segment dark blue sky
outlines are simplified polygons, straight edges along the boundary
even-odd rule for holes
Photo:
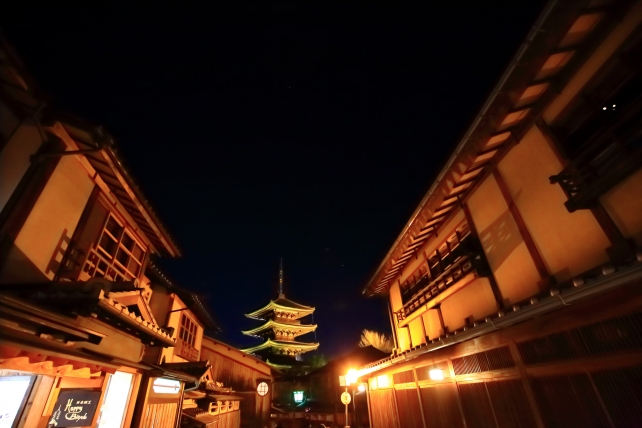
[[[409,217],[452,148],[464,132],[543,7],[542,0],[371,5],[316,4],[303,6],[291,2],[264,5],[214,6],[142,6],[78,3],[74,5],[6,4],[0,7],[0,25],[42,87],[51,94],[56,106],[103,125],[113,135],[126,164],[185,255],[180,259],[159,261],[177,284],[208,294],[212,310],[225,331],[218,338],[238,346],[251,346],[259,340],[241,336],[240,331],[257,325],[242,314],[268,303],[279,260],[283,256],[292,299],[315,307],[321,353],[331,357],[355,345],[363,328],[390,331],[384,300],[363,298],[359,293]]]

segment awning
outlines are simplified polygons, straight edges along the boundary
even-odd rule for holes
[[[144,319],[110,297],[112,289],[118,297],[123,290],[139,290],[130,282],[113,282],[100,278],[94,278],[86,282],[53,282],[46,284],[19,284],[3,287],[5,294],[11,297],[34,301],[45,307],[55,307],[63,313],[84,316],[97,315],[100,320],[128,333],[138,337],[145,345],[166,347],[175,346],[175,341],[166,330],[149,321]],[[37,311],[45,311],[38,307]]]
[[[211,393],[207,393],[206,398],[207,398],[213,401],[239,401],[244,400],[244,397],[232,395],[224,394]]]
[[[72,319],[64,317],[24,301],[8,294],[0,294],[0,325],[4,334],[8,334],[12,332],[27,333],[43,338],[55,336],[57,340],[63,343],[72,342],[87,342],[95,344],[99,344],[105,335],[87,328],[82,327],[74,323]]]
[[[216,426],[216,423],[220,420],[220,416],[216,415],[210,415],[208,411],[200,408],[191,408],[187,409],[182,409],[182,422],[187,422],[188,426],[203,427],[211,427]]]
[[[164,377],[190,383],[197,383],[210,368],[208,361],[200,361],[198,362],[174,363],[163,363],[160,365],[154,365],[151,374],[157,377]]]
[[[48,346],[36,346],[15,341],[0,339],[0,369],[25,371],[27,372],[51,376],[63,376],[85,378],[101,376],[102,372],[115,373],[120,366],[112,363],[110,360],[70,349],[66,350],[54,349]]]

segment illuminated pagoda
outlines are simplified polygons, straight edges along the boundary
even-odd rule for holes
[[[315,331],[317,324],[303,324],[300,319],[313,314],[315,308],[299,304],[285,297],[284,290],[284,279],[282,259],[279,270],[279,277],[278,298],[269,302],[266,306],[245,315],[249,318],[264,321],[264,324],[253,329],[241,332],[244,334],[262,339],[263,343],[250,348],[242,349],[245,353],[257,355],[270,364],[279,368],[288,368],[295,365],[294,361],[301,361],[302,354],[318,349],[319,343],[313,343],[298,341],[296,337]]]

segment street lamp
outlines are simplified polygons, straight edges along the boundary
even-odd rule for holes
[[[340,380],[340,386],[346,386],[345,391],[342,395],[342,402],[346,405],[345,409],[346,427],[349,427],[348,422],[348,405],[352,400],[354,409],[354,419],[356,422],[357,415],[355,395],[355,388],[360,393],[366,392],[366,396],[368,408],[368,415],[370,415],[370,401],[366,383],[358,382],[359,375],[357,369],[349,369],[345,376],[339,376]],[[348,391],[348,386],[353,385],[357,388],[352,387],[352,397]]]

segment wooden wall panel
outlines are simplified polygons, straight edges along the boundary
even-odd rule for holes
[[[642,422],[642,366],[630,369],[602,371],[591,375],[602,399],[615,426],[620,427],[638,427]]]
[[[497,426],[501,428],[536,428],[536,424],[527,399],[521,380],[516,379],[514,380],[494,381],[486,382],[486,386],[497,422]]]
[[[16,249],[21,251],[50,281],[56,273],[52,267],[57,266],[52,260],[61,261],[63,252],[77,225],[81,215],[94,188],[94,184],[81,164],[72,156],[61,157],[57,167],[47,183],[14,243]]]
[[[394,390],[390,389],[386,389],[382,390],[375,390],[370,393],[372,420],[372,428],[403,428],[398,425],[394,394]]]
[[[399,412],[400,426],[404,428],[423,428],[423,424],[419,400],[416,388],[408,389],[396,390],[396,397],[398,412]]]
[[[464,327],[469,319],[479,320],[483,319],[487,316],[497,312],[498,307],[488,278],[477,278],[461,289],[445,299],[441,304],[441,310],[445,326],[451,331]]]
[[[600,198],[601,203],[620,231],[625,238],[631,238],[637,246],[642,246],[642,217],[639,212],[642,212],[642,179],[642,169],[641,169],[624,180]]]
[[[463,428],[464,424],[459,406],[456,387],[452,384],[446,384],[433,387],[420,389],[421,397],[424,410],[427,428]]]
[[[609,422],[603,411],[598,398],[587,374],[576,374],[572,375],[532,378],[532,384],[534,393],[543,419],[546,426],[552,428],[580,427],[587,428],[609,427]]]
[[[494,177],[490,175],[472,194],[467,203],[490,267],[496,280],[505,304],[509,305],[538,293],[539,289],[537,284],[541,278],[539,273],[515,221]]]
[[[25,174],[30,164],[30,156],[36,153],[43,141],[40,133],[34,120],[30,118],[25,120],[18,130],[11,129],[12,135],[4,147],[0,151],[0,169],[3,173],[0,185],[0,210],[2,210]],[[5,123],[10,117],[10,111],[7,109],[3,109],[3,114],[0,123]],[[6,103],[2,105],[6,108]]]
[[[459,384],[458,387],[466,422],[468,428],[480,428],[495,427],[496,425],[489,397],[484,382],[477,382],[479,383]]]
[[[234,411],[228,413],[222,414],[220,419],[218,423],[217,422],[217,427],[222,428],[239,428],[240,426],[241,416],[240,418],[241,413],[238,411]]]
[[[537,126],[532,126],[518,145],[514,146],[498,164],[498,169],[519,212],[549,272],[560,282],[571,278],[585,271],[608,261],[606,250],[611,244],[593,215],[589,210],[580,210],[569,214],[564,204],[567,198],[560,186],[550,185],[549,177],[560,172],[563,166]]]
[[[247,366],[239,363],[218,353],[212,351],[204,346],[201,351],[201,359],[207,359],[212,367],[213,376],[215,381],[222,382],[227,387],[231,387],[236,391],[255,391],[257,383],[257,379],[265,379],[267,376],[258,371],[254,370]]]
[[[173,428],[175,424],[176,420],[178,406],[177,403],[169,403],[165,404],[148,404],[144,411],[141,423],[141,428]]]

